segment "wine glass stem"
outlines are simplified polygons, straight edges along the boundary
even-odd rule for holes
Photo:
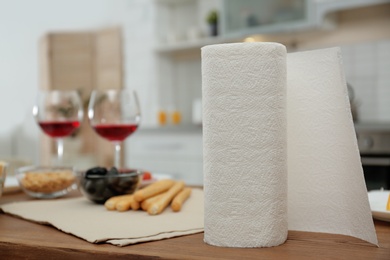
[[[64,147],[63,142],[63,138],[58,138],[56,139],[57,145],[57,154],[58,164],[62,164],[63,160],[63,154],[64,150],[63,145]]]
[[[114,144],[115,148],[114,165],[117,169],[120,169],[121,167],[121,143],[116,143]]]

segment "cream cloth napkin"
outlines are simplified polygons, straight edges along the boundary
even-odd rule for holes
[[[193,189],[190,197],[185,203],[180,212],[174,212],[169,208],[159,215],[151,216],[143,211],[129,211],[123,212],[109,211],[102,205],[96,204],[83,197],[70,199],[18,202],[1,205],[1,209],[6,213],[18,216],[24,219],[40,223],[49,224],[66,233],[71,234],[92,243],[99,243],[104,242],[119,246],[124,246],[141,242],[151,241],[191,234],[203,232],[203,191],[199,189]]]

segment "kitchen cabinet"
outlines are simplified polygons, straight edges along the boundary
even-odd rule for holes
[[[50,32],[43,36],[40,43],[40,72],[41,88],[48,90],[54,89],[63,90],[78,90],[81,94],[84,105],[84,119],[81,126],[75,135],[64,140],[64,162],[70,164],[83,167],[91,167],[95,164],[105,166],[111,166],[113,161],[113,147],[109,142],[99,137],[92,129],[89,125],[87,117],[87,108],[90,94],[93,89],[112,88],[123,88],[122,41],[121,28],[108,28],[94,31],[78,32]],[[40,163],[43,165],[51,165],[53,156],[56,154],[54,140],[47,136],[42,133],[40,144]]]
[[[227,36],[231,36],[244,37],[251,34],[278,33],[310,29],[314,26],[313,22],[314,14],[314,3],[310,0],[294,0],[290,1],[280,0],[271,1],[263,0],[244,0],[240,1],[230,0],[225,0],[222,2],[221,19],[221,27],[222,35]]]
[[[283,35],[288,34],[290,39],[296,36],[296,32],[320,30],[326,31],[337,27],[337,12],[357,8],[389,3],[389,0],[294,0],[290,1],[278,0],[274,1],[258,0],[155,0],[157,9],[156,52],[174,55],[197,50],[206,45],[233,42],[240,42],[252,35],[264,35],[266,41],[280,40],[289,41]],[[205,19],[209,11],[216,9],[219,14],[219,36],[210,37]]]
[[[159,93],[159,105],[161,110],[172,108],[181,112],[182,116],[182,124],[192,125],[193,106],[201,97],[201,71],[200,48],[206,45],[231,42],[240,42],[246,37],[254,33],[273,33],[300,30],[311,28],[314,19],[312,14],[313,4],[310,0],[297,0],[292,2],[296,5],[285,7],[281,4],[287,1],[258,1],[248,0],[243,1],[217,0],[156,0],[156,46],[155,50],[157,69],[157,78]],[[211,36],[206,19],[207,15],[213,10],[217,10],[219,22],[219,36]],[[258,20],[258,24],[248,24],[248,20],[251,16]],[[268,15],[270,9],[274,9],[275,13],[265,20],[264,16]],[[273,40],[281,42],[288,40],[283,39]],[[282,8],[284,12],[282,18]]]
[[[160,0],[156,1],[157,11],[157,45],[155,49],[157,53],[179,53],[185,51],[192,51],[209,44],[214,44],[226,42],[240,42],[246,37],[253,34],[262,34],[290,32],[312,29],[318,25],[314,23],[315,19],[315,6],[313,0],[299,0],[289,1],[279,0],[275,1],[257,0],[244,0],[240,1],[232,0],[188,0],[184,1],[172,0]],[[217,31],[219,32],[217,36],[211,36],[210,29],[206,21],[207,17],[213,10],[217,11],[218,17]],[[325,16],[326,12],[321,13]]]
[[[289,52],[320,47],[339,46],[343,44],[361,41],[371,41],[386,34],[382,30],[387,30],[386,19],[384,13],[375,18],[371,13],[388,5],[389,0],[321,0],[271,1],[249,0],[242,1],[230,0],[211,1],[201,0],[158,0],[156,5],[157,9],[156,44],[155,50],[159,95],[159,101],[162,106],[176,106],[182,111],[184,124],[191,124],[192,104],[201,97],[201,69],[200,48],[206,45],[232,42],[253,41],[260,41],[279,42],[287,46]],[[205,19],[208,12],[215,9],[219,10],[220,18],[220,35],[213,37],[207,36],[207,26]],[[193,27],[204,32],[196,37],[190,37]],[[281,3],[294,3],[290,8],[281,8]],[[274,15],[265,16],[269,10],[274,10]],[[179,37],[167,37],[172,34],[182,35]],[[257,24],[248,20],[259,20]],[[256,19],[249,18],[254,15]],[[279,11],[285,9],[288,11]]]

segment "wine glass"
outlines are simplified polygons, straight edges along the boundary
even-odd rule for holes
[[[107,89],[105,90],[96,90],[92,91],[88,109],[88,116],[90,124],[97,134],[113,143],[115,147],[114,162],[114,166],[119,169],[121,169],[122,165],[120,158],[121,144],[127,137],[136,131],[141,119],[141,115],[139,102],[136,90],[124,89]]]
[[[63,158],[63,139],[67,136],[71,135],[80,125],[83,117],[83,105],[79,93],[75,90],[39,90],[36,103],[33,108],[33,114],[36,121],[45,134],[55,139],[57,144],[57,156],[58,164],[62,164]]]

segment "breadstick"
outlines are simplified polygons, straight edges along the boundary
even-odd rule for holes
[[[141,206],[142,210],[147,211],[151,203],[152,203],[158,199],[165,194],[165,192],[160,194],[159,194],[155,196],[154,196],[142,201],[141,204]]]
[[[116,205],[118,201],[119,201],[123,198],[125,198],[133,195],[127,194],[123,195],[114,196],[110,198],[106,201],[104,205],[106,208],[106,209],[110,210],[114,210],[116,209]]]
[[[163,179],[165,180],[160,180],[145,187],[146,188],[141,189],[134,193],[134,197],[136,201],[140,202],[148,198],[153,197],[153,196],[168,190],[169,189],[175,184],[175,181],[168,179]]]
[[[130,209],[132,204],[134,200],[134,196],[132,195],[124,198],[121,198],[116,204],[116,210],[121,211],[126,211]]]
[[[172,210],[176,212],[180,211],[183,204],[189,197],[191,193],[192,189],[188,187],[186,188],[185,188],[176,195],[173,199],[171,205]]]
[[[140,202],[137,201],[133,198],[131,205],[131,209],[134,210],[138,210],[140,207]]]
[[[148,209],[148,213],[151,215],[156,215],[161,213],[168,205],[176,195],[177,194],[183,189],[185,185],[183,181],[179,181],[174,184],[165,194],[151,204]]]

